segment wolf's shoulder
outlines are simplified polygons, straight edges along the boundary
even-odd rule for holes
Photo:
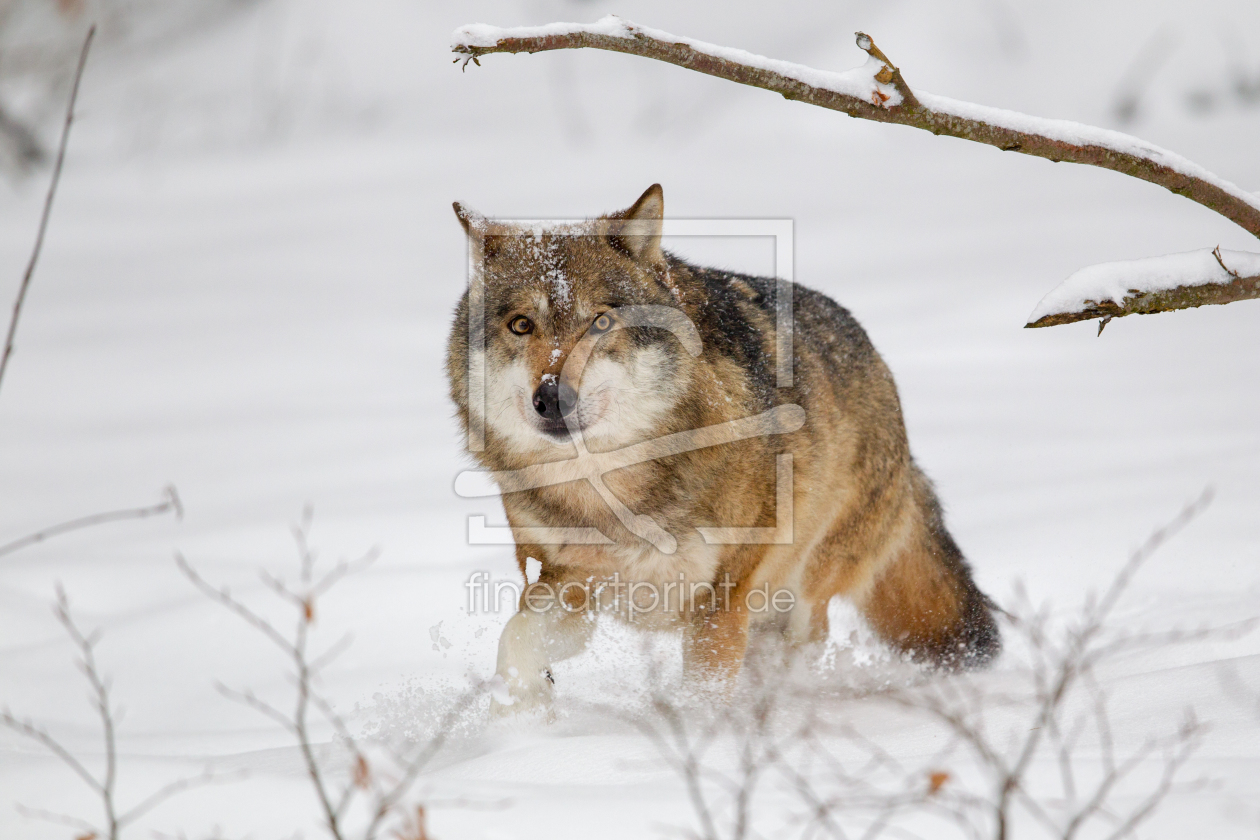
[[[774,330],[777,326],[777,300],[781,284],[790,291],[792,327],[796,343],[821,352],[842,349],[850,354],[865,355],[874,349],[866,332],[850,311],[826,294],[799,283],[711,268],[688,265],[693,280],[705,287],[713,312],[722,314],[726,325],[741,318],[755,322],[752,326],[759,330]]]

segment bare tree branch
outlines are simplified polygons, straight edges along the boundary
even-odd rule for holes
[[[56,158],[33,249],[21,282],[8,329],[3,351],[0,357],[0,383],[2,383],[10,358],[13,353],[15,337],[23,306],[43,244],[50,217],[54,199],[62,171],[74,114],[74,109],[89,50],[95,34],[95,25],[89,28],[79,56]]]
[[[1172,788],[1176,775],[1200,743],[1204,728],[1189,713],[1168,751],[1159,783],[1108,838],[1108,840],[1117,840],[1131,835],[1141,823],[1147,820]]]
[[[20,806],[19,810],[32,817],[75,827],[87,832],[84,837],[118,840],[122,828],[172,797],[191,788],[229,779],[207,771],[197,776],[178,780],[161,788],[130,809],[120,814],[115,801],[115,787],[118,775],[116,728],[119,713],[111,705],[109,680],[103,676],[96,662],[95,649],[101,632],[84,633],[75,621],[64,588],[57,586],[54,610],[58,620],[78,651],[78,667],[91,688],[90,699],[100,721],[103,741],[105,768],[100,777],[92,773],[72,752],[59,742],[43,727],[28,719],[19,719],[7,709],[0,711],[0,725],[40,744],[74,772],[98,797],[104,811],[104,828],[79,818]]]
[[[287,731],[294,734],[294,726],[289,717],[273,706],[254,695],[252,691],[239,691],[228,687],[220,683],[216,683],[216,689],[219,693],[228,698],[258,712],[274,721]]]
[[[308,507],[293,532],[298,554],[298,582],[292,587],[276,576],[262,573],[264,586],[294,610],[294,624],[291,636],[234,597],[228,589],[212,586],[180,555],[176,555],[177,566],[202,593],[243,619],[283,652],[292,667],[295,690],[292,711],[285,712],[248,691],[240,692],[218,685],[220,692],[277,723],[294,738],[321,810],[326,829],[333,840],[347,840],[345,817],[360,794],[367,800],[367,822],[360,835],[365,840],[377,838],[386,820],[395,815],[423,768],[445,741],[445,736],[471,699],[480,694],[480,687],[468,693],[441,721],[436,735],[408,758],[395,755],[397,778],[387,779],[373,769],[366,754],[344,719],[318,690],[320,671],[344,651],[351,638],[347,633],[322,653],[313,656],[310,648],[319,597],[348,575],[362,570],[376,560],[380,552],[375,548],[355,561],[341,561],[320,577],[316,575],[317,556],[308,539],[313,517]],[[334,789],[333,774],[318,754],[311,733],[311,715],[323,716],[351,757],[350,780]],[[423,828],[413,828],[423,838]]]
[[[73,771],[96,793],[102,793],[101,784],[72,753],[58,742],[43,728],[29,719],[19,719],[7,708],[0,711],[0,723],[11,730],[41,744]]]
[[[710,840],[739,840],[756,836],[753,817],[768,821],[767,814],[757,813],[759,784],[772,770],[803,806],[792,833],[810,840],[825,836],[841,840],[873,840],[890,837],[935,837],[924,817],[945,822],[974,840],[1007,840],[1034,824],[1047,837],[1070,840],[1083,836],[1129,837],[1152,815],[1171,790],[1175,778],[1201,740],[1202,729],[1190,713],[1175,732],[1120,752],[1113,736],[1107,694],[1095,669],[1104,659],[1143,643],[1149,650],[1212,637],[1211,631],[1122,634],[1108,626],[1118,603],[1151,555],[1207,507],[1212,492],[1206,491],[1134,551],[1109,584],[1065,620],[1054,620],[1048,607],[1034,607],[1020,587],[1015,607],[1005,613],[1029,658],[1015,687],[970,673],[927,679],[906,685],[883,682],[860,693],[841,695],[907,714],[911,722],[929,725],[928,740],[943,744],[931,755],[898,756],[860,731],[853,721],[864,716],[842,706],[836,722],[829,724],[817,684],[795,685],[789,672],[761,673],[765,660],[754,656],[743,664],[747,680],[740,703],[715,716],[706,707],[693,714],[655,686],[650,699],[652,714],[629,717],[681,779],[698,826],[689,836]],[[1136,790],[1136,771],[1159,760],[1159,781]],[[1058,773],[1036,772],[1050,762]]]
[[[109,682],[100,673],[96,663],[94,648],[100,634],[84,635],[73,620],[65,590],[58,584],[56,591],[56,602],[54,610],[59,621],[79,651],[79,666],[92,690],[92,701],[101,722],[105,753],[105,771],[98,788],[104,809],[109,840],[116,840],[119,826],[114,799],[114,792],[117,775],[117,757],[114,712],[111,706]]]
[[[891,691],[887,699],[907,709],[923,712],[960,738],[989,777],[993,792],[987,799],[963,804],[962,811],[978,809],[988,814],[996,840],[1010,838],[1015,816],[1021,812],[1038,821],[1052,837],[1071,840],[1100,818],[1113,824],[1112,838],[1127,836],[1152,814],[1171,788],[1174,777],[1199,742],[1200,728],[1191,715],[1166,741],[1151,740],[1117,761],[1106,696],[1093,670],[1100,661],[1127,647],[1107,638],[1107,624],[1119,600],[1130,587],[1137,573],[1156,551],[1204,510],[1213,496],[1209,488],[1166,525],[1155,531],[1131,556],[1100,595],[1088,598],[1078,617],[1063,628],[1061,642],[1048,626],[1045,610],[1027,614],[1018,609],[1007,614],[1013,629],[1023,637],[1032,657],[1028,675],[1033,688],[1026,702],[1013,704],[1032,712],[1027,724],[1010,730],[1014,743],[1006,746],[984,734],[980,727],[987,712],[998,706],[993,697],[966,696],[947,681],[905,691]],[[1160,781],[1139,805],[1121,816],[1112,813],[1108,804],[1120,784],[1164,743],[1163,773]],[[1029,775],[1033,760],[1046,754],[1058,764],[1061,797],[1050,798]],[[1086,724],[1092,725],[1100,755],[1086,785],[1073,766],[1082,760],[1077,751]],[[1209,634],[1170,632],[1137,636],[1154,648],[1205,637]],[[1084,711],[1071,712],[1069,701],[1083,693]],[[971,685],[968,677],[959,677],[962,686]]]
[[[36,819],[55,824],[68,826],[86,832],[91,836],[95,836],[97,829],[92,823],[75,817],[41,809],[32,808],[19,804],[15,808],[22,815],[31,819]]]
[[[243,771],[226,774],[218,774],[208,770],[198,775],[179,779],[164,786],[118,817],[119,826],[129,824],[180,793],[200,787],[237,780],[247,776],[247,772]]]
[[[293,657],[295,650],[293,643],[268,622],[233,597],[227,588],[216,588],[202,577],[187,561],[182,554],[176,552],[175,559],[177,566],[202,593],[212,600],[221,604],[242,618],[257,629],[285,653]]]
[[[88,516],[55,525],[0,546],[0,557],[10,554],[53,537],[77,530],[111,522],[133,519],[141,519],[163,514],[173,510],[177,519],[182,519],[184,510],[175,486],[167,486],[163,492],[164,501],[152,506],[101,513]]]

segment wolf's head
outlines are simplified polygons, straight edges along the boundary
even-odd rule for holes
[[[531,226],[490,221],[455,203],[455,211],[469,238],[473,280],[456,313],[449,346],[448,367],[452,395],[465,422],[484,424],[486,446],[513,460],[571,452],[576,435],[595,452],[667,432],[668,419],[687,388],[695,356],[700,352],[698,334],[685,314],[686,295],[660,246],[664,193],[654,184],[629,209],[577,224]]]

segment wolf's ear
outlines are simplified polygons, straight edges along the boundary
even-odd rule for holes
[[[610,244],[631,257],[642,262],[657,263],[663,259],[660,245],[663,215],[663,191],[660,184],[652,184],[630,208],[610,215],[607,233]]]
[[[473,248],[474,260],[478,262],[491,255],[490,223],[485,217],[456,201],[452,206]]]
[[[452,204],[455,213],[467,235],[472,236],[484,235],[486,219],[479,214],[457,201]]]

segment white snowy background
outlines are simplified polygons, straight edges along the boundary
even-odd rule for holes
[[[521,25],[619,14],[644,25],[822,68],[844,70],[864,61],[851,32],[868,31],[915,87],[956,98],[1126,130],[1180,153],[1248,190],[1260,190],[1260,102],[1234,92],[1235,70],[1260,83],[1260,7],[1248,0],[1006,0],[678,3],[260,0],[219,6],[100,42],[90,60],[57,206],[0,400],[0,542],[87,513],[155,502],[167,482],[178,486],[187,514],[89,529],[0,559],[0,704],[36,717],[88,759],[99,759],[97,730],[69,644],[48,607],[60,581],[83,624],[104,630],[98,654],[126,711],[120,731],[123,801],[216,758],[250,777],[172,800],[131,832],[240,837],[319,836],[314,805],[283,732],[215,692],[215,681],[280,698],[286,689],[283,662],[241,622],[195,592],[174,566],[175,551],[253,604],[267,604],[257,569],[292,574],[291,524],[312,504],[315,543],[329,560],[381,546],[383,559],[327,597],[316,626],[328,641],[353,630],[354,645],[329,672],[324,688],[357,727],[397,733],[424,729],[471,674],[489,676],[504,613],[469,615],[463,583],[474,570],[514,577],[510,546],[469,546],[467,516],[504,522],[497,502],[456,498],[452,479],[466,464],[441,370],[450,314],[464,283],[465,246],[450,201],[506,217],[584,216],[625,206],[659,180],[672,217],[794,219],[796,280],[831,294],[859,317],[897,377],[914,454],[938,486],[951,527],[985,590],[1004,602],[1021,580],[1036,599],[1068,609],[1111,577],[1133,547],[1209,485],[1217,501],[1150,563],[1123,604],[1117,622],[1134,630],[1222,624],[1260,615],[1260,302],[1114,321],[1099,339],[1093,323],[1024,331],[1031,307],[1072,272],[1090,264],[1215,247],[1257,251],[1250,235],[1199,206],[1137,180],[850,118],[642,59],[592,52],[490,57],[461,73],[448,49],[452,29],[470,22]],[[681,786],[638,736],[585,719],[548,727],[491,727],[474,720],[460,747],[437,763],[419,785],[434,838],[643,837],[691,820]],[[1116,727],[1133,740],[1172,728],[1187,704],[1213,727],[1187,773],[1212,784],[1173,793],[1148,835],[1253,837],[1260,833],[1260,717],[1237,681],[1260,693],[1260,634],[1139,657],[1115,674]],[[97,816],[89,792],[39,748],[0,731],[0,838],[57,838],[72,831],[21,817],[14,804]],[[28,255],[46,182],[42,173],[0,184],[0,302],[11,301]],[[556,670],[562,697],[637,688],[636,646],[607,633],[591,651]],[[769,240],[671,242],[696,260],[764,274],[774,265]],[[1143,51],[1160,53],[1132,124],[1118,124],[1114,104],[1141,74]],[[881,654],[849,613],[837,610],[835,640],[877,663]]]

